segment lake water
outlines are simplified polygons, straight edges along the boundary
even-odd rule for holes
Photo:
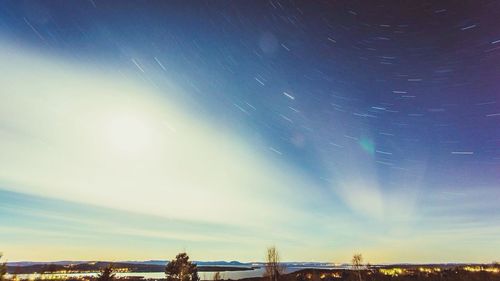
[[[18,275],[19,278],[24,279],[33,279],[40,278],[46,279],[69,278],[73,277],[74,278],[89,276],[95,277],[99,273],[71,273],[67,274],[22,274]],[[264,268],[260,267],[253,270],[237,271],[221,271],[222,278],[225,279],[233,279],[233,280],[245,278],[255,277],[259,277],[263,276],[264,272]],[[145,279],[161,279],[165,278],[165,272],[128,272],[126,273],[116,273],[116,277],[142,277]],[[214,272],[199,272],[200,280],[212,280]],[[306,268],[304,267],[287,267],[285,270],[286,273],[290,273]],[[334,267],[319,267],[325,269],[331,269]],[[12,277],[8,275],[7,277]]]

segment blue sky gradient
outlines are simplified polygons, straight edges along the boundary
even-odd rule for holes
[[[48,260],[79,259],[98,260],[167,259],[185,249],[197,260],[262,261],[266,246],[277,245],[285,260],[348,261],[354,252],[362,252],[369,262],[490,262],[497,259],[500,246],[500,93],[500,48],[499,4],[495,2],[427,3],[398,4],[387,0],[373,6],[349,1],[307,3],[200,1],[141,1],[6,1],[0,4],[0,214],[0,249],[9,260]]]

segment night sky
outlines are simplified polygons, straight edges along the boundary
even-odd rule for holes
[[[500,3],[496,1],[107,1],[3,1],[0,5],[0,194],[0,249],[9,260],[103,259],[115,260],[168,258],[185,249],[197,260],[263,260],[266,245],[277,245],[285,260],[348,261],[353,252],[362,252],[370,262],[416,262],[491,261],[499,258],[500,238]]]

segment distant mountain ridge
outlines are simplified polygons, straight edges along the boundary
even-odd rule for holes
[[[45,261],[39,262],[31,261],[27,261],[7,262],[7,266],[23,266],[44,265],[51,264],[65,266],[69,265],[88,264],[102,262],[109,263],[124,264],[147,265],[165,265],[171,260],[156,260],[134,261],[75,261],[66,260],[62,261]],[[195,261],[193,262],[199,266],[224,266],[239,267],[237,266],[246,267],[264,265],[264,262],[242,262],[232,260],[234,261]],[[285,265],[302,267],[305,266],[316,266],[314,267],[331,266],[335,264],[324,262],[283,262]]]
[[[197,265],[204,266],[247,266],[253,263],[244,263],[237,261],[194,261]],[[140,264],[161,265],[165,265],[170,260],[149,260],[147,261],[124,261],[124,263]]]
[[[61,265],[64,266],[69,265],[86,264],[91,263],[100,262],[102,261],[72,261],[66,260],[64,261],[45,261],[39,262],[31,261],[27,261],[7,262],[7,266],[27,266],[49,264]],[[255,263],[244,263],[237,261],[194,261],[197,265],[204,266],[248,266]],[[119,263],[133,264],[156,265],[165,265],[171,260],[148,260],[144,261],[103,261],[101,262]]]

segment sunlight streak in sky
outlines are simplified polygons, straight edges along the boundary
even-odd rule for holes
[[[278,170],[278,165],[285,166],[252,149],[241,139],[218,127],[203,120],[202,116],[189,112],[159,96],[157,91],[139,82],[90,69],[83,69],[68,63],[51,61],[47,58],[36,56],[25,50],[4,47],[2,49],[3,60],[9,58],[13,66],[2,66],[7,74],[0,78],[2,87],[1,97],[3,102],[0,109],[2,124],[1,154],[5,156],[1,164],[1,180],[11,189],[34,194],[176,218],[216,221],[243,224],[260,224],[264,221],[278,219],[277,215],[293,215],[290,206],[299,198],[289,191],[308,182],[290,174],[286,175]]]

